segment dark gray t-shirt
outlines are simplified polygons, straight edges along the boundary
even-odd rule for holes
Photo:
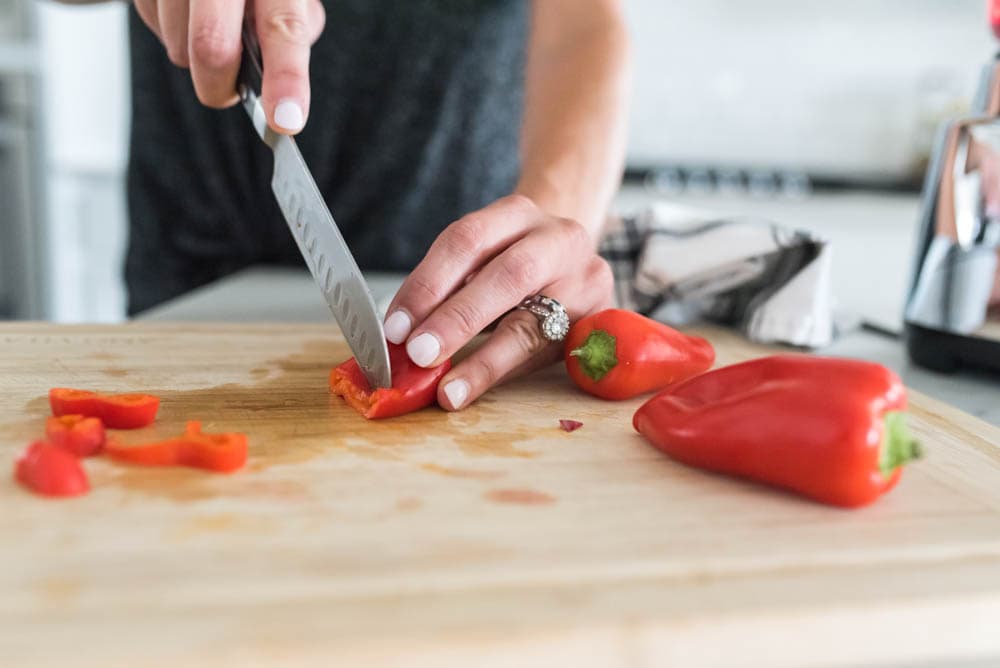
[[[456,219],[512,191],[519,169],[518,140],[521,121],[529,0],[325,0],[327,27],[312,51],[310,120],[298,139],[301,150],[354,255],[364,270],[402,271],[412,270],[441,230]],[[132,314],[252,264],[302,264],[302,260],[270,191],[271,155],[252,130],[241,107],[220,111],[203,108],[195,97],[189,73],[171,65],[158,41],[131,11],[130,22],[132,62],[133,114],[128,184],[130,239],[125,270]]]

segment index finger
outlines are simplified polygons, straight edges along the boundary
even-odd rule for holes
[[[270,125],[277,132],[294,135],[304,127],[310,103],[309,66],[311,45],[318,33],[315,22],[322,21],[322,11],[317,12],[312,0],[255,0],[255,25],[260,43],[264,74],[262,88],[262,103]]]

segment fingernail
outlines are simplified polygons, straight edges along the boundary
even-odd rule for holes
[[[440,355],[441,347],[436,337],[428,333],[423,333],[410,341],[406,346],[407,352],[412,361],[419,366],[424,367],[430,366]]]
[[[469,395],[470,387],[466,381],[459,379],[455,379],[446,384],[444,388],[444,392],[452,408],[457,410],[463,406]]]
[[[409,316],[403,311],[397,310],[390,315],[385,321],[384,326],[384,330],[387,340],[395,344],[400,344],[407,338],[411,331],[412,327],[412,322]]]
[[[304,113],[301,106],[294,100],[285,98],[276,105],[274,113],[274,120],[277,125],[286,130],[294,132],[301,130],[304,125]]]

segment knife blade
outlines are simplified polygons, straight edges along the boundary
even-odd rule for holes
[[[313,178],[293,138],[273,132],[268,126],[260,100],[262,65],[258,41],[251,23],[248,19],[243,26],[243,56],[238,83],[241,101],[257,133],[265,144],[271,148],[274,156],[274,168],[271,186],[282,213],[312,275],[323,295],[362,371],[372,387],[391,387],[391,366],[381,318],[378,314],[372,294]]]

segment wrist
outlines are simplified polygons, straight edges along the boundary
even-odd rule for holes
[[[586,228],[596,246],[603,228],[605,219],[605,211],[598,212],[587,206],[586,198],[577,196],[569,189],[559,187],[543,179],[529,179],[522,178],[512,193],[528,198],[540,209],[550,215],[574,220]]]

